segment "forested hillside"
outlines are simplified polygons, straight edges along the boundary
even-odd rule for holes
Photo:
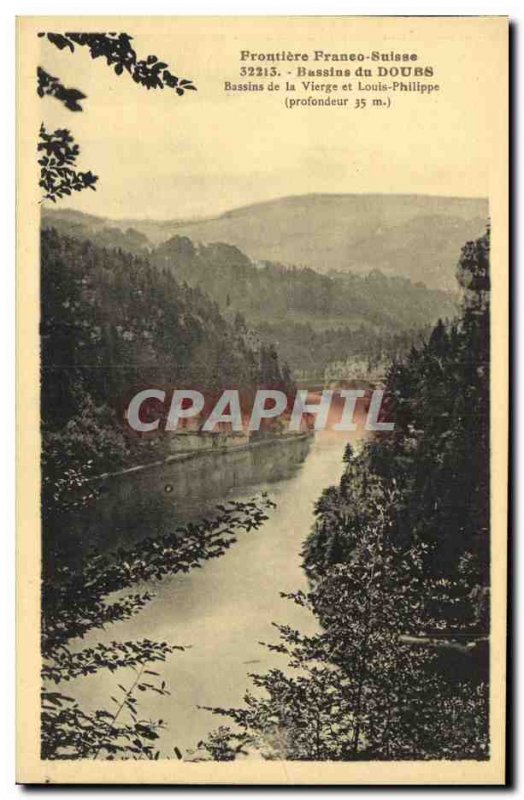
[[[310,194],[280,198],[233,209],[217,216],[191,220],[170,219],[162,220],[131,219],[110,220],[67,210],[44,210],[44,217],[54,224],[73,222],[95,232],[104,227],[119,228],[124,232],[130,228],[146,236],[154,247],[177,235],[186,236],[196,243],[223,242],[237,247],[253,260],[265,260],[311,268],[321,273],[338,271],[362,274],[378,269],[390,276],[407,277],[414,281],[423,281],[430,287],[451,290],[455,288],[453,264],[463,242],[481,236],[490,213],[485,199],[417,195],[336,194]]]
[[[336,194],[312,194],[281,198],[239,208],[209,219],[181,222],[149,230],[148,236],[166,238],[166,232],[188,236],[194,241],[203,243],[224,242],[235,245],[253,259],[264,259],[313,268],[322,274],[333,270],[362,273],[378,269],[392,276],[400,276],[423,281],[429,286],[444,289],[453,289],[455,285],[452,264],[464,241],[482,235],[489,214],[487,201],[480,199],[418,195]],[[132,225],[142,231],[140,221],[132,221]]]
[[[196,245],[188,237],[175,236],[154,248],[144,235],[131,228],[125,230],[105,226],[99,219],[69,212],[44,215],[43,226],[52,220],[62,232],[79,239],[88,239],[96,244],[145,256],[161,270],[168,270],[179,283],[198,288],[218,304],[221,314],[235,326],[255,330],[267,347],[276,347],[282,359],[302,378],[323,379],[333,371],[333,365],[339,365],[342,377],[362,377],[362,371],[370,372],[407,351],[438,318],[454,317],[456,310],[455,296],[450,293],[431,289],[402,277],[388,276],[376,269],[365,275],[341,272],[323,275],[310,268],[305,269],[268,262],[254,262],[236,247],[226,244]]]
[[[178,284],[171,271],[155,268],[145,260],[122,250],[104,249],[91,242],[61,235],[53,230],[44,230],[41,237],[41,323],[42,431],[44,439],[44,481],[50,492],[48,501],[61,494],[84,473],[115,469],[140,457],[151,458],[159,441],[133,439],[123,433],[122,412],[132,393],[145,386],[189,386],[209,393],[230,386],[249,388],[266,384],[286,386],[275,350],[260,346],[245,327],[232,325],[223,318],[217,306],[200,289]]]
[[[358,541],[359,522],[373,515],[374,504],[373,487],[379,492],[387,488],[395,495],[395,512],[389,535],[395,544],[403,548],[422,545],[428,550],[423,559],[428,579],[451,581],[474,594],[460,597],[462,603],[470,602],[469,617],[473,620],[479,609],[479,593],[489,582],[489,244],[488,235],[464,247],[457,274],[463,293],[462,312],[458,319],[446,325],[439,321],[424,344],[390,367],[385,388],[387,407],[385,414],[395,425],[393,431],[370,439],[357,456],[349,452],[345,474],[338,489],[329,489],[319,502],[317,524],[305,547],[305,564],[311,575],[319,577],[334,564],[349,560]],[[455,599],[439,609],[439,618],[465,618],[464,608]],[[337,524],[338,514],[344,517],[344,526]]]
[[[419,334],[440,316],[452,316],[457,312],[453,296],[438,290],[432,290],[401,277],[388,277],[376,270],[365,276],[337,273],[322,275],[311,269],[299,269],[269,262],[254,263],[236,247],[224,244],[196,245],[187,237],[174,237],[158,247],[151,255],[151,261],[160,267],[172,270],[178,280],[200,287],[216,301],[225,315],[234,318],[239,314],[256,330],[267,344],[275,343],[282,357],[293,369],[321,377],[331,362],[363,359],[373,364],[406,351]]]
[[[135,254],[147,255],[152,247],[147,236],[131,227],[120,227],[110,224],[102,218],[68,210],[56,210],[50,211],[45,208],[42,212],[42,228],[54,229],[59,233],[81,239],[87,239],[100,246],[111,248],[119,248]]]
[[[320,633],[308,636],[285,625],[278,625],[281,641],[269,647],[288,656],[290,670],[275,669],[253,677],[257,694],[248,693],[241,708],[212,710],[235,721],[235,730],[222,726],[200,745],[214,758],[228,760],[254,747],[269,758],[312,760],[484,759],[489,757],[489,564],[489,234],[463,248],[457,275],[464,293],[460,318],[447,325],[438,322],[427,343],[390,368],[386,389],[388,406],[384,416],[395,422],[394,432],[374,435],[358,453],[346,446],[344,473],[339,485],[325,489],[316,507],[316,523],[304,548],[304,562],[311,581],[311,591],[289,595],[291,600],[309,609],[319,621]]]
[[[290,321],[315,324],[323,329],[329,325],[355,327],[362,323],[375,327],[406,328],[425,325],[434,317],[455,311],[454,305],[446,293],[428,289],[422,284],[415,284],[403,277],[389,277],[376,270],[364,276],[352,274],[340,274],[322,275],[312,269],[299,269],[269,262],[254,263],[236,247],[224,244],[197,246],[187,237],[174,237],[152,252],[152,261],[159,266],[171,269],[177,278],[202,287],[225,309],[230,307],[246,316],[251,323]]]

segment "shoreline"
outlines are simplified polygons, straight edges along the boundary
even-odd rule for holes
[[[86,483],[103,480],[114,477],[119,477],[128,474],[132,474],[150,469],[156,467],[161,467],[173,463],[182,463],[203,456],[232,453],[243,452],[265,446],[280,444],[291,441],[300,441],[314,437],[314,432],[304,432],[304,433],[285,435],[264,439],[257,441],[235,446],[224,446],[199,450],[187,451],[172,454],[162,459],[110,472],[102,473],[87,479]]]

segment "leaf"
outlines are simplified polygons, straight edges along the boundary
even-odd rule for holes
[[[47,39],[59,49],[62,50],[67,47],[74,53],[74,45],[68,39],[63,36],[59,34],[51,33],[47,33]]]

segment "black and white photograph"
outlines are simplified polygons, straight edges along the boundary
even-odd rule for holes
[[[507,130],[508,19],[504,17],[41,17],[18,18],[18,172],[19,398],[19,627],[19,780],[23,783],[504,784],[507,512],[508,292]]]

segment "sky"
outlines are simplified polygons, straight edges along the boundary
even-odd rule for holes
[[[151,91],[135,84],[126,74],[119,77],[100,59],[94,62],[83,49],[61,51],[39,38],[41,66],[68,86],[78,88],[87,95],[82,113],[71,113],[52,97],[38,101],[47,128],[69,127],[81,148],[78,169],[90,169],[100,176],[97,192],[83,191],[67,202],[67,207],[114,218],[132,217],[166,219],[214,215],[235,207],[284,196],[308,193],[410,193],[478,197],[489,195],[493,141],[489,138],[490,108],[487,99],[496,78],[496,64],[490,53],[496,38],[493,27],[471,24],[466,28],[459,21],[404,19],[300,18],[181,18],[177,19],[131,18],[110,22],[134,36],[134,45],[139,57],[152,53],[168,63],[177,76],[191,78],[199,89],[179,97],[170,89]],[[285,50],[310,52],[320,48],[333,53],[372,49],[417,52],[420,65],[432,65],[441,91],[428,97],[409,92],[393,96],[392,108],[356,110],[351,105],[360,92],[347,93],[351,107],[286,109],[283,92],[224,92],[224,82],[261,82],[259,78],[240,78],[240,51],[266,52]],[[315,69],[330,64],[305,64]],[[296,67],[284,65],[285,74]],[[335,67],[356,66],[342,62]]]

